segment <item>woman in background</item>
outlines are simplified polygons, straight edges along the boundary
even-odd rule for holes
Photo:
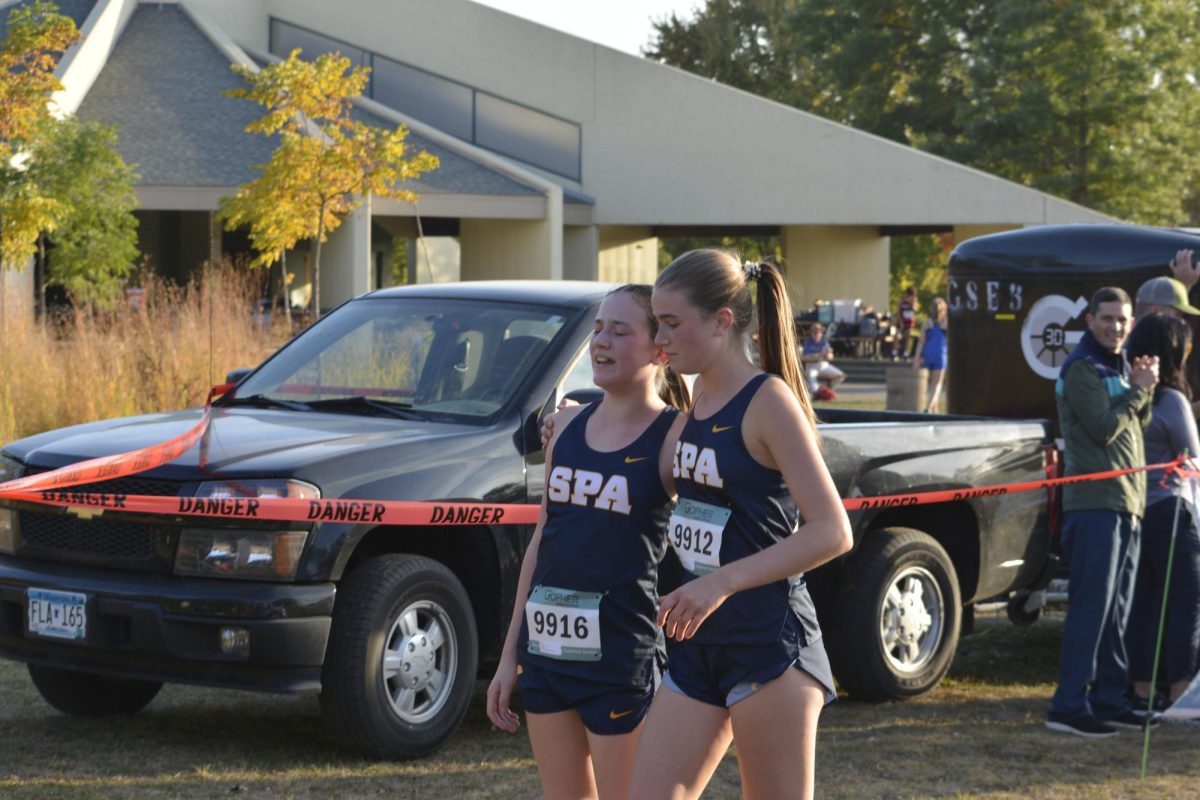
[[[1130,674],[1134,682],[1134,710],[1147,710],[1152,694],[1151,680],[1169,555],[1177,505],[1179,513],[1159,672],[1168,694],[1166,700],[1154,699],[1155,710],[1179,698],[1196,672],[1200,655],[1200,534],[1197,529],[1196,510],[1187,501],[1179,505],[1180,481],[1172,480],[1163,485],[1162,471],[1148,473],[1146,508],[1142,523],[1140,556],[1129,625]],[[1200,439],[1190,404],[1191,396],[1185,365],[1191,349],[1191,330],[1185,321],[1156,312],[1139,320],[1129,338],[1126,351],[1130,357],[1157,356],[1159,360],[1159,381],[1154,391],[1151,423],[1144,431],[1146,463],[1165,463],[1184,453],[1191,457],[1200,456]]]
[[[947,340],[948,306],[945,300],[939,297],[933,300],[931,313],[920,329],[913,366],[914,369],[926,368],[929,372],[925,413],[932,413],[936,410],[944,382],[948,351]]]

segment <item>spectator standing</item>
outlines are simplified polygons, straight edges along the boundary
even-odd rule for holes
[[[1115,735],[1117,727],[1141,728],[1145,721],[1133,711],[1126,696],[1130,678],[1124,637],[1131,607],[1139,553],[1140,518],[1145,507],[1146,477],[1140,472],[1105,480],[1067,484],[1063,490],[1064,515],[1061,542],[1069,573],[1069,606],[1064,626],[1058,683],[1046,721],[1048,729],[1093,738]],[[1066,476],[1145,466],[1143,431],[1150,421],[1152,392],[1158,381],[1158,360],[1146,355],[1127,362],[1122,349],[1128,334],[1132,310],[1129,295],[1121,289],[1107,286],[1093,294],[1086,317],[1088,329],[1064,362],[1056,386],[1058,413],[1065,444]]]
[[[913,367],[919,370],[923,365],[928,371],[928,386],[925,413],[933,413],[937,407],[944,382],[948,353],[947,329],[948,325],[948,306],[946,301],[940,297],[934,299],[931,313],[922,326],[919,333]]]
[[[911,357],[909,348],[912,332],[916,325],[917,315],[920,306],[916,293],[915,287],[910,286],[905,289],[897,307],[896,321],[897,329],[893,347],[893,361],[902,356],[906,360]]]
[[[829,341],[825,337],[825,327],[819,322],[812,325],[802,346],[801,361],[807,372],[810,390],[818,400],[836,400],[835,388],[845,379],[845,373],[831,364],[833,353]]]
[[[1160,669],[1172,703],[1184,692],[1196,670],[1200,652],[1200,539],[1193,508],[1177,501],[1181,488],[1178,479],[1164,486],[1162,472],[1147,473],[1147,504],[1142,531],[1142,548],[1134,593],[1130,641],[1131,672],[1135,691],[1135,706],[1146,708],[1153,692],[1151,683],[1164,586],[1169,586]],[[1190,404],[1191,392],[1185,376],[1185,363],[1191,349],[1191,329],[1182,319],[1156,312],[1139,320],[1130,337],[1126,352],[1131,356],[1157,356],[1159,360],[1159,382],[1154,391],[1152,419],[1144,434],[1147,463],[1164,463],[1185,452],[1192,456],[1200,456],[1200,438]],[[1175,551],[1168,583],[1167,567],[1174,529]],[[1156,700],[1154,709],[1166,705]]]

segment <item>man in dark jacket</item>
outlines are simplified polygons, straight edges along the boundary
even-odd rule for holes
[[[1138,561],[1140,520],[1145,504],[1145,474],[1140,472],[1114,478],[1065,485],[1063,493],[1062,547],[1069,573],[1069,608],[1064,625],[1059,680],[1046,723],[1049,729],[1094,738],[1114,735],[1118,727],[1141,728],[1146,721],[1133,712],[1126,697],[1129,681],[1125,637]],[[1093,294],[1086,319],[1089,328],[1064,362],[1056,386],[1058,412],[1065,443],[1066,476],[1145,466],[1143,430],[1150,420],[1152,393],[1158,379],[1157,357],[1142,357],[1128,364],[1122,349],[1133,320],[1128,293],[1110,286]]]

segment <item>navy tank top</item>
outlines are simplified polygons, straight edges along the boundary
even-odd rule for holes
[[[667,407],[630,446],[614,452],[595,451],[586,443],[586,423],[600,403],[588,405],[563,428],[555,444],[546,489],[546,518],[519,641],[519,662],[600,682],[624,685],[645,685],[654,681],[665,654],[663,636],[657,625],[658,597],[658,566],[666,551],[665,531],[671,504],[659,474],[659,453],[679,410]],[[598,622],[598,640],[591,628]],[[532,644],[530,625],[536,625]]]
[[[799,514],[780,472],[762,465],[749,454],[741,432],[746,411],[757,390],[772,376],[764,373],[754,377],[723,407],[704,421],[689,415],[675,449],[673,471],[679,497],[667,536],[684,563],[684,583],[723,565],[754,554],[791,535],[799,522]],[[782,642],[801,647],[818,642],[821,636],[814,608],[802,574],[733,594],[704,621],[693,638],[697,643],[761,645]],[[716,532],[719,527],[720,547],[715,547]]]

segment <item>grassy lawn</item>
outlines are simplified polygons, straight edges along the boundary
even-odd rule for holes
[[[538,797],[539,785],[526,738],[494,732],[483,717],[483,681],[467,721],[448,746],[433,758],[407,764],[363,761],[341,750],[320,725],[315,698],[267,696],[169,685],[147,710],[133,717],[102,720],[68,719],[41,702],[21,665],[0,660],[0,798],[168,798],[289,797],[490,798]],[[1130,731],[1100,742],[1049,733],[1041,721],[1054,682],[1060,624],[1052,619],[1024,630],[987,618],[963,642],[950,679],[931,695],[908,703],[873,705],[842,701],[824,711],[818,747],[818,798],[1177,798],[1195,795],[1200,728],[1165,726],[1153,734],[1149,780],[1138,782],[1142,736]],[[719,798],[739,796],[736,759],[730,752],[705,796]]]

